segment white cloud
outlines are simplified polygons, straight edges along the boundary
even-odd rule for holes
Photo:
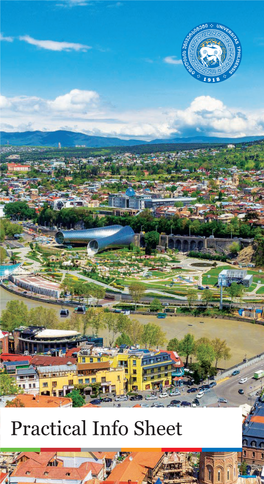
[[[163,60],[165,63],[174,65],[178,65],[182,64],[182,60],[181,59],[177,59],[177,57],[175,56],[168,56],[163,59]]]
[[[7,36],[5,37],[1,32],[0,35],[0,41],[2,41],[13,42],[14,38],[9,36]]]
[[[49,40],[38,40],[33,38],[28,35],[24,35],[26,36],[20,36],[19,39],[20,41],[24,41],[28,43],[29,44],[34,45],[40,48],[53,51],[80,51],[85,52],[92,47],[82,44],[79,43],[61,42]]]
[[[33,96],[0,97],[0,105],[2,109],[2,115],[3,129],[10,131],[24,131],[26,126],[31,130],[48,130],[65,129],[82,132],[93,135],[110,136],[117,136],[125,139],[132,138],[149,140],[159,138],[202,136],[235,137],[259,135],[264,137],[264,110],[246,111],[225,106],[221,100],[210,96],[198,96],[190,104],[183,109],[169,108],[162,108],[122,111],[112,107],[110,103],[104,102],[96,91],[74,89],[53,99],[45,99]]]

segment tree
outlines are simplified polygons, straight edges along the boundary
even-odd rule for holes
[[[188,334],[184,336],[184,337],[180,342],[179,348],[179,352],[180,356],[185,356],[186,360],[185,363],[185,367],[189,366],[188,365],[189,356],[194,354],[195,352],[195,343],[194,336],[188,333]]]
[[[4,210],[6,217],[13,218],[11,219],[19,220],[34,219],[36,215],[36,213],[34,209],[30,208],[28,204],[25,202],[19,201],[15,201],[17,202],[11,202],[5,205]]]
[[[130,346],[132,345],[132,342],[130,338],[127,334],[123,333],[116,339],[115,344],[115,346],[119,346],[123,345]]]
[[[202,294],[202,300],[205,301],[206,305],[207,308],[209,302],[212,300],[213,296],[213,294],[211,290],[209,289],[205,289]]]
[[[145,251],[147,254],[151,254],[152,250],[155,250],[159,242],[159,233],[156,231],[151,231],[145,234]]]
[[[134,319],[133,320],[129,320],[129,323],[126,330],[126,333],[129,337],[132,342],[133,345],[140,344],[142,340],[143,326],[138,320]]]
[[[180,341],[176,338],[171,339],[168,343],[167,348],[168,351],[174,351],[178,352],[179,350],[180,345]]]
[[[205,365],[210,367],[212,363],[215,358],[215,353],[212,345],[207,343],[202,343],[197,347],[196,351],[196,355],[197,359],[201,366]]]
[[[158,325],[150,323],[147,323],[147,324],[143,326],[142,341],[146,346],[150,346],[154,347],[155,346],[157,347],[163,345],[166,341],[165,333],[161,329]]]
[[[162,304],[158,298],[154,298],[151,302],[150,306],[150,310],[154,312],[156,312],[162,310]]]
[[[189,306],[189,309],[195,300],[196,300],[197,296],[197,291],[194,289],[190,289],[192,288],[188,289],[187,294],[187,298]]]
[[[239,474],[243,476],[247,475],[248,474],[247,469],[247,463],[244,461],[240,464],[239,469]]]
[[[86,333],[86,327],[91,327],[94,336],[98,336],[99,330],[105,327],[105,324],[102,317],[102,311],[101,309],[97,309],[89,308],[85,315],[83,316],[84,320],[84,330]]]
[[[41,306],[34,308],[30,309],[29,313],[28,314],[27,324],[30,325],[40,326],[44,326],[48,328],[55,328],[58,326],[59,322],[56,310],[47,308]]]
[[[133,300],[135,303],[135,308],[136,310],[136,305],[142,298],[145,292],[145,285],[140,282],[134,281],[136,282],[131,283],[130,287],[129,285],[129,290]]]
[[[2,329],[11,332],[17,327],[23,325],[27,325],[28,309],[25,303],[21,301],[11,300],[6,304],[6,309],[2,311],[2,315],[1,324]]]
[[[82,395],[81,395],[79,390],[75,389],[70,393],[68,395],[67,393],[67,397],[71,398],[73,407],[81,407],[85,404],[85,400]]]
[[[112,312],[105,312],[103,316],[104,323],[106,326],[108,330],[109,336],[109,344],[111,348],[113,344],[116,336],[119,331],[118,319],[118,315]]]
[[[242,285],[238,284],[235,282],[233,282],[226,290],[229,295],[231,299],[232,302],[235,297],[239,297],[242,296],[243,292],[243,288],[244,289]]]
[[[3,264],[7,258],[7,254],[6,250],[2,247],[0,247],[0,264]]]
[[[230,252],[235,256],[238,254],[241,248],[240,243],[234,241],[229,247]]]
[[[23,393],[22,389],[16,384],[16,382],[15,378],[10,376],[10,375],[4,373],[0,373],[0,396],[9,395],[13,395],[21,393]]]
[[[104,299],[106,290],[105,289],[103,286],[95,285],[97,286],[93,288],[91,292],[94,297],[95,297],[97,301],[97,305],[100,299]]]
[[[25,407],[25,406],[21,401],[19,397],[14,398],[16,399],[11,400],[7,400],[6,403],[6,407]]]
[[[226,341],[218,338],[215,338],[215,339],[211,341],[212,346],[214,350],[215,356],[215,365],[216,369],[218,365],[218,361],[222,359],[226,360],[231,358],[230,348],[228,347]]]

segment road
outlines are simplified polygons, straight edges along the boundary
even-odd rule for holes
[[[255,363],[247,368],[241,370],[240,374],[236,376],[228,378],[220,383],[215,387],[215,392],[218,397],[226,398],[231,405],[240,405],[246,403],[252,405],[255,399],[254,395],[250,396],[250,394],[255,394],[255,392],[259,390],[264,384],[264,377],[260,380],[255,380],[253,377],[254,373],[259,370],[264,370],[264,359],[259,362]],[[243,384],[239,384],[240,378],[248,378],[247,382]],[[238,390],[242,388],[244,391],[244,395],[239,395]]]

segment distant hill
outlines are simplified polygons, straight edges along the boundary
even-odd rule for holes
[[[74,147],[78,145],[84,146],[88,148],[96,148],[130,146],[162,144],[193,144],[202,143],[206,144],[227,143],[237,143],[257,141],[263,139],[263,136],[258,136],[235,138],[199,137],[201,136],[186,138],[155,139],[149,142],[140,140],[125,140],[118,138],[91,136],[75,132],[63,130],[59,130],[57,131],[49,131],[45,132],[41,131],[12,132],[0,132],[0,139],[1,145],[28,146],[58,147],[58,143],[61,143],[61,147]]]

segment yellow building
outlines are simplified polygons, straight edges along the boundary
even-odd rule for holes
[[[78,364],[100,364],[108,362],[112,369],[116,369],[123,368],[127,380],[126,383],[126,391],[139,390],[137,391],[158,389],[170,386],[172,382],[172,372],[175,371],[174,362],[166,352],[153,352],[138,350],[134,352],[127,350],[123,353],[119,353],[115,350],[99,353],[97,349],[97,353],[87,354],[87,350],[83,351],[80,351],[78,355]]]
[[[77,367],[78,369],[78,385],[90,385],[96,383],[100,384],[102,388],[103,393],[114,392],[118,395],[124,394],[126,389],[126,379],[125,372],[124,368],[110,368],[110,364],[109,360],[104,362],[84,363],[78,363]]]
[[[48,366],[41,366],[37,369],[39,377],[39,392],[41,395],[60,396],[65,396],[70,390],[74,389],[74,385],[78,384],[77,365],[72,364],[68,365]]]

